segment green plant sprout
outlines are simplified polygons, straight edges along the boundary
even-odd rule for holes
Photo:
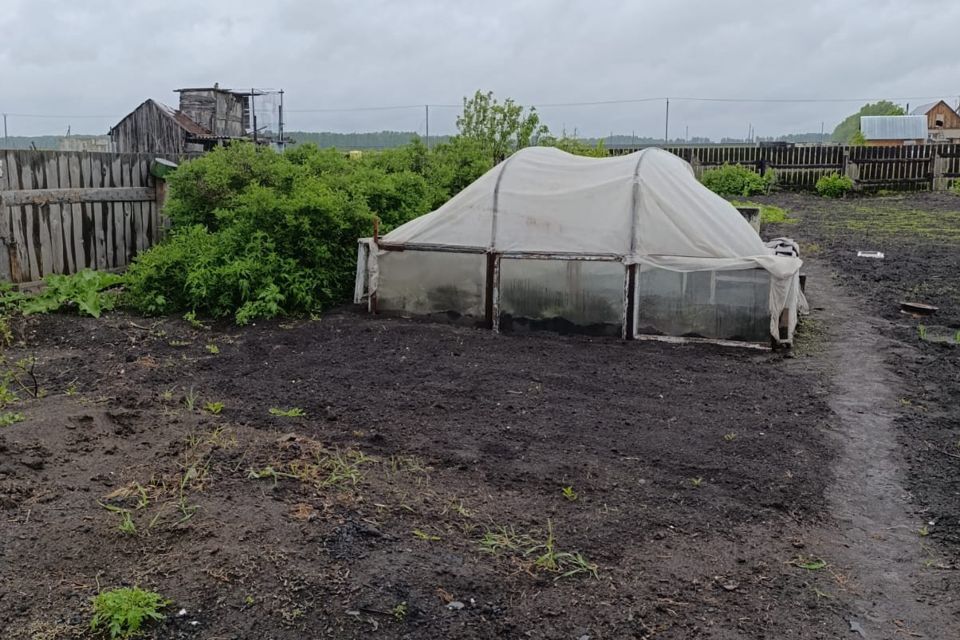
[[[138,635],[145,623],[161,621],[166,617],[159,612],[172,602],[155,593],[137,587],[121,588],[104,591],[93,598],[93,615],[90,625],[91,630],[96,631],[105,630],[111,639],[127,639]]]
[[[204,406],[204,410],[214,415],[219,415],[222,411],[225,406],[223,402],[217,401],[215,402],[207,402]]]
[[[285,409],[275,407],[269,408],[269,413],[274,416],[283,417],[303,417],[306,415],[303,409],[296,407]]]
[[[561,489],[563,497],[569,501],[576,501],[579,497],[577,493],[572,486],[566,486]]]

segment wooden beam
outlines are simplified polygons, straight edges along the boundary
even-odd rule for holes
[[[155,189],[151,187],[119,187],[115,188],[93,188],[41,189],[0,191],[0,205],[5,206],[37,205],[86,203],[91,202],[135,202],[154,201],[156,197]]]

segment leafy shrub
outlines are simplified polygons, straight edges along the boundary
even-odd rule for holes
[[[840,198],[853,188],[853,181],[848,177],[836,173],[822,175],[817,181],[815,187],[817,192],[823,197]]]
[[[741,165],[726,165],[705,171],[700,180],[707,188],[724,197],[741,196],[748,196],[768,193],[777,179],[773,171],[767,171],[763,176],[748,168]]]
[[[138,633],[145,622],[160,621],[166,617],[159,612],[171,602],[156,593],[143,590],[138,587],[118,588],[102,592],[93,599],[93,609],[94,613],[90,626],[93,631],[105,630],[112,639],[132,637]]]
[[[49,275],[44,278],[45,287],[39,292],[35,294],[16,292],[9,284],[0,291],[0,307],[7,311],[17,310],[26,315],[51,312],[65,308],[74,308],[82,315],[88,315],[98,318],[103,311],[112,309],[116,304],[119,292],[113,289],[123,282],[123,277],[107,272],[97,272],[86,269],[71,275]]]
[[[429,152],[419,139],[403,148],[351,157],[336,150],[303,145],[282,154],[241,142],[215,150],[178,168],[168,179],[170,192],[166,210],[174,226],[168,240],[137,257],[127,274],[125,302],[140,312],[154,314],[188,311],[215,318],[232,316],[239,325],[257,318],[316,311],[347,297],[355,275],[356,239],[371,233],[374,214],[380,218],[383,233],[433,209],[490,168],[482,148],[468,140],[457,138]]]
[[[952,190],[955,194],[960,195],[960,179],[956,179],[958,180],[954,180],[952,186]]]

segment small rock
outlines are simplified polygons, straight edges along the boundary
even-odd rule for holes
[[[183,608],[178,611],[177,616],[180,617],[186,616],[188,612],[187,611],[185,608]]]
[[[591,640],[591,636],[587,634],[582,634],[584,635],[579,636],[578,640]]]
[[[464,608],[464,603],[459,601],[451,601],[447,606],[448,609],[453,610],[460,610]]]
[[[848,623],[850,627],[850,632],[858,633],[862,637],[866,637],[863,628],[859,622],[849,618]]]
[[[737,589],[739,585],[737,581],[728,581],[721,585],[724,590],[729,591],[733,591]]]

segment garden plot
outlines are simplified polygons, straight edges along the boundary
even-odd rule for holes
[[[90,600],[100,589],[138,585],[173,601],[149,628],[154,637],[368,637],[375,628],[377,637],[678,637],[776,633],[783,637],[827,637],[842,624],[842,583],[826,557],[813,556],[805,537],[825,517],[823,495],[832,455],[823,437],[830,418],[819,379],[778,355],[718,348],[539,336],[511,338],[474,330],[340,312],[316,320],[200,329],[180,320],[155,321],[113,313],[99,320],[57,315],[29,318],[14,331],[25,340],[7,358],[34,357],[41,398],[23,397],[14,407],[25,419],[0,430],[3,564],[0,622],[9,638],[82,636],[91,615]]]
[[[835,638],[882,622],[880,638],[915,632],[917,619],[948,636],[956,629],[956,477],[956,435],[957,349],[920,340],[916,319],[900,315],[897,304],[907,296],[938,305],[937,324],[956,324],[960,301],[951,291],[949,245],[922,234],[871,235],[865,206],[947,213],[955,201],[938,196],[836,201],[789,195],[774,198],[794,223],[765,229],[794,236],[810,259],[812,316],[794,354],[550,335],[502,336],[472,329],[335,311],[313,321],[263,322],[243,328],[109,314],[99,320],[63,315],[36,316],[14,323],[15,345],[5,352],[6,396],[0,436],[0,623],[4,638],[89,638],[94,596],[117,587],[139,587],[159,594],[163,619],[143,623],[149,637],[162,638],[584,638]],[[890,453],[890,474],[903,477],[913,496],[901,563],[929,578],[872,622],[862,617],[863,603],[888,566],[851,566],[851,525],[835,510],[841,487],[834,476],[850,456],[839,444],[847,415],[837,408],[838,324],[854,316],[893,342],[897,357],[873,361],[901,382],[873,391],[898,414],[891,424],[904,455]],[[872,247],[886,252],[884,263],[860,263],[847,254]],[[859,552],[891,547],[887,528]],[[841,317],[822,308],[833,300],[846,299]],[[831,268],[848,288],[827,291]],[[929,615],[931,602],[943,606],[947,615]],[[854,362],[856,343],[842,352]]]

